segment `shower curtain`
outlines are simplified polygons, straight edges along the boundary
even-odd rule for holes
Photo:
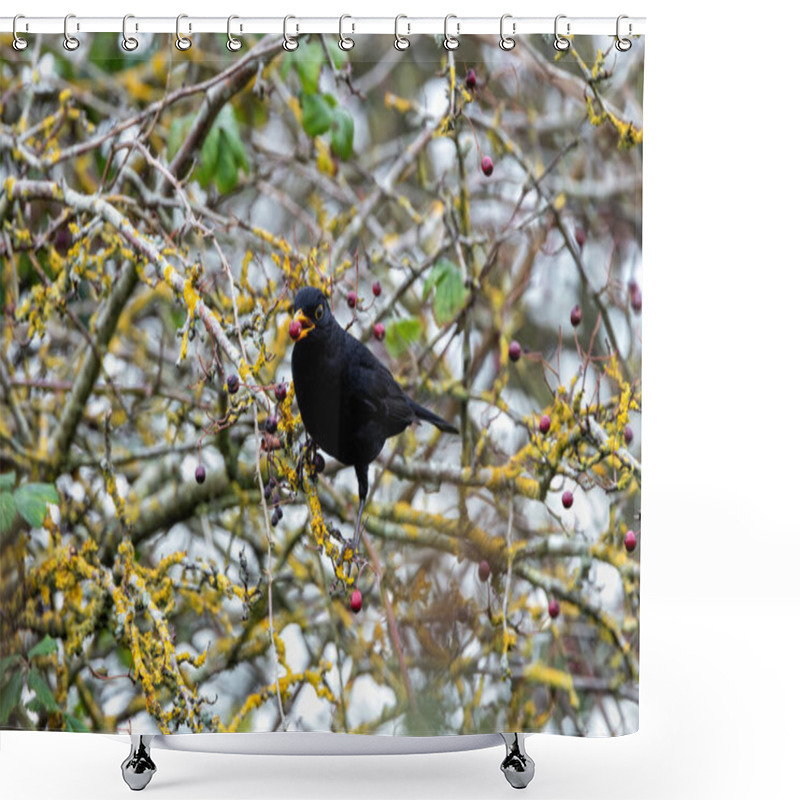
[[[552,36],[516,36],[513,49],[501,49],[496,35],[463,36],[457,49],[443,48],[441,36],[414,36],[405,50],[388,36],[353,36],[355,46],[344,50],[335,36],[302,35],[295,50],[280,37],[245,37],[239,50],[221,35],[195,35],[179,50],[170,36],[141,34],[124,51],[118,34],[86,34],[72,51],[56,36],[32,36],[25,51],[0,38],[0,647],[0,728],[149,733],[304,731],[426,735],[521,731],[609,737],[638,729],[640,527],[642,106],[644,38],[620,51],[613,36],[570,36],[558,50]],[[291,355],[311,342],[332,362],[328,318],[374,355],[361,380],[350,379],[347,365],[366,357],[355,342],[337,362],[342,380],[317,383],[313,402],[353,442],[394,413],[394,387],[446,423],[443,430],[415,410],[367,461],[368,482],[358,547],[354,540],[361,488],[351,459],[315,433],[295,388],[318,375]],[[305,310],[294,301],[303,286],[319,290]]]

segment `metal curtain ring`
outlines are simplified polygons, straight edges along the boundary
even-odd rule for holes
[[[134,15],[128,14],[123,17],[122,28],[122,36],[121,45],[124,50],[131,52],[137,49],[139,45],[139,42],[137,38],[128,35],[127,30],[127,23],[129,19],[135,19]],[[138,30],[138,25],[136,25],[136,29]]]
[[[64,36],[63,47],[68,51],[75,51],[80,45],[80,41],[76,38],[70,35],[68,30],[69,20],[75,18],[76,14],[67,14],[64,19]],[[76,30],[79,30],[79,25],[76,24]]]
[[[399,51],[404,51],[410,47],[410,41],[408,38],[404,37],[399,34],[399,21],[402,19],[408,19],[406,15],[398,15],[395,19],[395,38],[394,47]],[[407,23],[408,30],[408,34],[410,34],[410,23]]]
[[[296,50],[299,45],[298,40],[288,34],[288,26],[289,20],[296,20],[294,16],[289,15],[284,17],[283,32],[283,38],[284,36],[283,46],[284,50],[291,52]],[[296,31],[299,31],[296,25]]]
[[[341,50],[346,51],[352,50],[355,44],[354,39],[344,36],[343,30],[344,20],[353,20],[350,15],[345,14],[340,17],[339,24],[339,46]],[[354,33],[355,27],[354,23],[350,25],[352,30]]]
[[[621,37],[621,21],[624,19],[630,19],[625,15],[621,15],[617,18],[616,29],[616,39],[615,46],[619,51],[624,52],[628,51],[632,47],[632,43],[630,39]],[[630,22],[628,24],[628,33],[631,34],[632,30],[632,26]]]
[[[13,39],[12,46],[16,51],[20,52],[26,49],[28,45],[28,41],[20,37],[17,32],[18,20],[27,18],[23,15],[19,14],[14,16],[12,26]],[[26,25],[26,31],[27,29],[27,23]]]
[[[500,34],[499,47],[505,51],[510,51],[515,47],[516,43],[514,39],[510,36],[506,36],[504,33],[504,24],[506,19],[512,19],[512,15],[508,14],[504,14],[500,20]],[[512,33],[516,33],[516,23],[512,21]]]
[[[231,52],[235,52],[241,49],[243,45],[241,41],[233,36],[231,30],[231,24],[233,20],[239,19],[239,17],[235,15],[228,16],[227,25],[227,36],[228,40],[226,44],[227,49]],[[241,31],[241,25],[240,27],[240,33]]]
[[[449,51],[454,51],[460,46],[460,42],[458,38],[450,35],[448,31],[448,26],[449,20],[454,19],[458,20],[456,14],[449,14],[445,17],[444,24],[444,38],[443,47]],[[457,20],[456,25],[456,33],[460,33],[460,24]]]
[[[181,34],[180,27],[181,20],[188,18],[188,14],[179,14],[176,20],[176,38],[175,45],[178,50],[185,51],[189,49],[192,44],[191,40]],[[191,33],[191,24],[189,27]]]
[[[555,49],[562,52],[568,50],[571,44],[569,40],[561,35],[558,30],[559,20],[568,18],[563,14],[556,15],[554,26],[554,33],[555,37],[554,44]],[[568,20],[567,25],[567,35],[570,35],[570,24]]]

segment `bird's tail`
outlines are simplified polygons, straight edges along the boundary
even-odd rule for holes
[[[458,428],[426,408],[418,404],[410,399],[411,406],[417,418],[431,423],[444,432],[459,434]]]

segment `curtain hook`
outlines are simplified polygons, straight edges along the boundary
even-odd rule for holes
[[[19,14],[14,16],[12,27],[13,39],[12,46],[16,51],[20,52],[26,49],[28,45],[28,41],[20,37],[17,32],[18,20],[27,18],[23,15]],[[27,29],[27,22],[26,24],[26,31]]]
[[[399,51],[404,51],[410,47],[410,41],[408,38],[404,37],[399,34],[399,21],[402,19],[408,19],[407,15],[398,15],[395,19],[395,39],[394,46]],[[410,23],[407,23],[408,30],[408,34],[410,34]]]
[[[621,15],[617,18],[616,29],[616,39],[615,46],[619,51],[624,52],[628,51],[632,47],[632,43],[630,39],[621,37],[621,21],[624,19],[630,19],[625,15]],[[628,34],[632,34],[632,26],[630,22],[628,22]]]
[[[295,20],[295,16],[288,15],[284,18],[283,31],[283,38],[284,36],[283,49],[289,52],[295,51],[298,47],[299,43],[296,38],[289,35],[288,30],[288,24],[290,20]],[[296,25],[296,32],[299,32],[299,27]]]
[[[185,51],[189,49],[192,44],[191,40],[181,34],[180,27],[181,20],[188,18],[188,14],[179,14],[176,20],[176,38],[175,45],[178,50]],[[191,23],[189,29],[191,33]]]
[[[510,36],[506,36],[504,33],[504,24],[506,19],[513,19],[512,14],[504,14],[500,20],[500,36],[499,47],[505,51],[510,51],[515,47],[516,43],[514,39]],[[516,33],[516,23],[512,21],[512,33]]]
[[[122,28],[122,36],[121,45],[124,50],[131,52],[137,49],[139,45],[139,42],[137,38],[128,35],[127,30],[127,23],[129,19],[135,19],[135,15],[128,14],[123,17]],[[138,23],[136,26],[136,30],[138,30]]]
[[[444,38],[443,47],[449,51],[454,51],[460,46],[460,42],[458,38],[450,35],[448,31],[448,24],[451,19],[457,19],[456,14],[449,14],[445,17],[444,24]],[[460,24],[457,20],[456,25],[456,33],[460,33]]]
[[[228,16],[227,25],[227,36],[228,40],[226,44],[227,49],[231,52],[236,52],[242,48],[242,41],[232,35],[231,28],[231,24],[233,20],[239,19],[239,17],[235,15]],[[240,27],[240,33],[241,31],[241,25]]]
[[[339,24],[339,46],[341,50],[346,51],[352,50],[355,44],[354,39],[344,36],[343,30],[344,20],[353,20],[350,15],[345,14],[340,17]],[[354,22],[350,25],[354,33],[355,28]]]
[[[64,49],[71,52],[76,50],[80,45],[80,41],[69,33],[68,27],[70,19],[76,19],[76,14],[67,14],[64,19],[64,38],[63,45]],[[79,30],[79,24],[76,23],[76,30]]]
[[[554,44],[555,49],[561,52],[568,50],[571,44],[570,40],[561,35],[558,30],[559,20],[568,18],[565,14],[560,14],[555,17],[554,32],[555,37]],[[570,22],[567,20],[567,35],[570,36]]]

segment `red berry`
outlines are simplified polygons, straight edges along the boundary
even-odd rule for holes
[[[203,465],[201,464],[196,467],[195,474],[195,479],[198,484],[203,484],[206,478],[206,471]]]
[[[577,327],[581,323],[582,317],[582,311],[580,305],[577,304],[571,309],[570,320],[573,327]]]
[[[362,606],[362,594],[359,589],[355,589],[351,595],[350,599],[350,603],[351,609],[353,613],[357,613],[361,610]]]
[[[562,494],[562,505],[567,509],[571,508],[573,504],[574,500],[572,492],[568,490]]]
[[[465,81],[466,86],[471,92],[475,89],[477,85],[477,77],[476,73],[474,69],[470,68],[467,73]]]
[[[635,532],[629,529],[626,534],[624,539],[624,543],[625,547],[628,552],[633,552],[637,545],[637,538]]]
[[[488,177],[493,173],[494,168],[492,159],[488,156],[483,156],[481,163],[481,168],[484,175]]]
[[[377,323],[374,325],[373,332],[374,338],[379,341],[383,341],[385,337],[385,326],[381,323]]]
[[[288,392],[288,388],[285,382],[281,382],[275,386],[275,397],[278,402],[283,402],[286,397]]]
[[[375,281],[373,284],[372,289],[373,294],[376,298],[380,296],[382,292],[382,287],[379,281]]]
[[[478,575],[481,582],[486,582],[489,578],[491,573],[491,569],[489,564],[487,560],[482,560],[479,565],[478,570]]]
[[[632,441],[634,437],[634,432],[630,425],[626,425],[624,431],[624,437],[625,443],[629,445]]]
[[[302,325],[299,320],[292,320],[289,327],[289,335],[293,341],[297,341],[302,333]]]
[[[631,281],[629,285],[629,289],[631,306],[636,313],[641,312],[642,306],[642,293],[641,289],[635,281]]]
[[[237,393],[239,388],[239,379],[238,375],[234,374],[230,374],[227,378],[227,389],[229,394],[233,395]]]
[[[551,421],[548,415],[542,415],[539,422],[539,429],[542,434],[546,434],[549,430],[551,425]]]
[[[514,362],[518,361],[521,355],[521,347],[519,343],[514,339],[509,345],[508,350],[508,354],[511,361]]]
[[[355,308],[357,304],[357,295],[355,291],[350,291],[347,295],[347,303],[350,308]]]
[[[586,236],[585,232],[582,227],[576,227],[574,235],[576,242],[581,250],[582,250],[586,240]]]
[[[549,601],[548,607],[548,611],[549,615],[552,619],[556,619],[560,614],[560,605],[557,599],[554,598]]]

